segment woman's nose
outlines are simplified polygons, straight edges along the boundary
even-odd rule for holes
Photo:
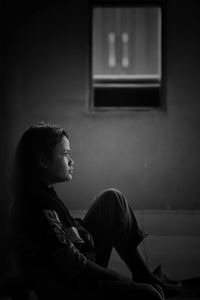
[[[72,166],[74,165],[74,162],[72,158],[70,158],[69,161],[69,165]]]

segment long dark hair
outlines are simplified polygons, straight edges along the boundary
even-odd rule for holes
[[[41,157],[49,158],[55,145],[60,142],[64,135],[68,138],[66,131],[60,126],[44,122],[40,122],[40,123],[33,125],[26,129],[19,142],[16,149],[15,157],[14,161],[13,184],[13,192],[15,197],[23,198],[23,195],[26,190],[30,190],[36,184],[40,181],[40,177],[42,168],[40,160]]]

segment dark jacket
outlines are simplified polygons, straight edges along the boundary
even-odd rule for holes
[[[85,235],[81,234],[77,226],[78,222],[80,224],[81,220],[78,221],[71,216],[68,210],[59,198],[53,188],[49,188],[41,184],[34,187],[34,190],[25,192],[22,202],[16,200],[13,206],[13,217],[15,228],[15,236],[17,257],[21,265],[26,267],[35,264],[43,266],[46,264],[49,266],[60,268],[65,275],[71,278],[76,277],[83,269],[87,263],[87,254],[94,251],[93,244],[89,243]]]

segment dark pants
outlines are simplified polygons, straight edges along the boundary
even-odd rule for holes
[[[86,228],[93,236],[96,250],[96,262],[102,266],[107,267],[111,253],[113,246],[121,258],[123,259],[135,248],[136,248],[146,235],[139,228],[132,208],[125,198],[123,194],[119,190],[113,189],[107,189],[94,198],[90,207],[83,221]]]

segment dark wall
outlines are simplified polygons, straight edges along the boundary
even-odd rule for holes
[[[31,124],[43,120],[58,123],[65,127],[69,133],[73,157],[75,161],[75,170],[72,182],[57,185],[57,191],[71,209],[87,209],[92,197],[103,189],[109,187],[116,187],[122,190],[136,209],[200,209],[200,186],[199,182],[200,168],[200,143],[199,139],[200,123],[199,113],[200,109],[200,64],[199,51],[200,21],[197,1],[188,2],[179,0],[167,1],[166,5],[165,34],[164,38],[165,52],[165,92],[167,111],[151,112],[138,111],[132,112],[115,112],[89,113],[88,106],[90,93],[89,84],[90,79],[89,58],[90,33],[89,6],[87,1],[76,0],[63,4],[53,4],[40,5],[35,2],[29,4],[24,13],[18,6],[10,12],[7,6],[8,21],[7,19],[8,31],[6,45],[6,110],[9,116],[6,126],[9,133],[7,138],[8,174],[15,146],[23,130]]]

